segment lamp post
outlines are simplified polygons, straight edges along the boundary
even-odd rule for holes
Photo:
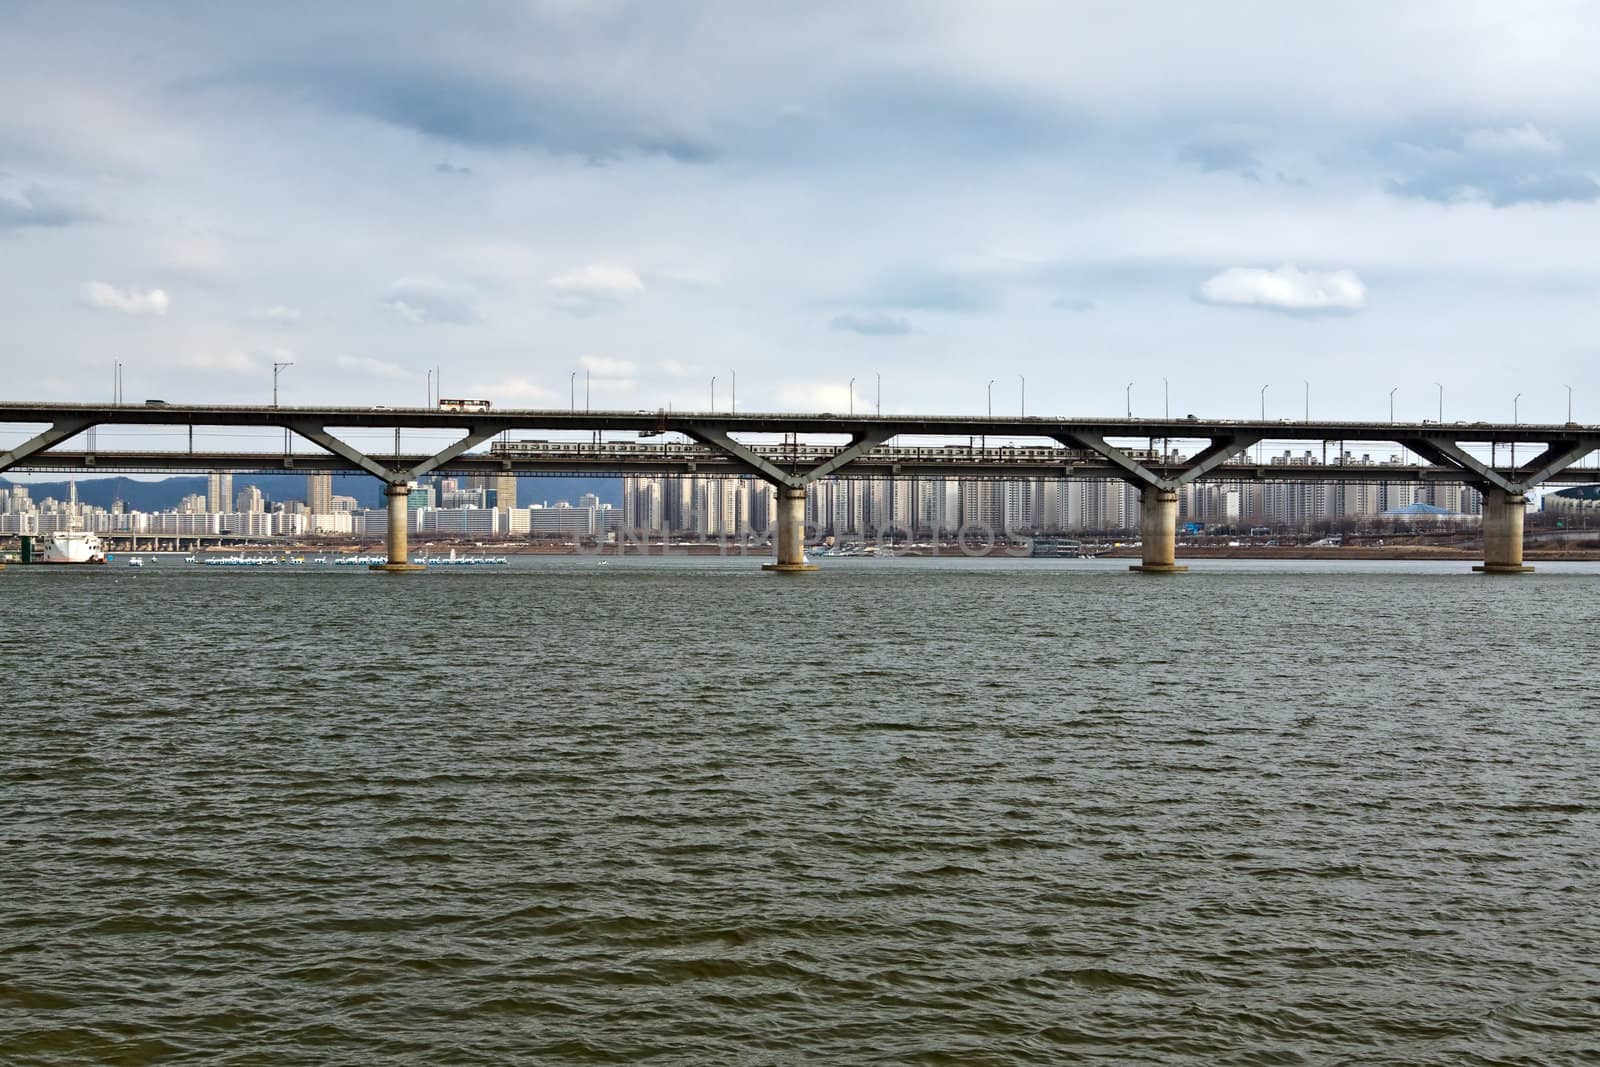
[[[853,416],[854,386],[856,378],[852,377],[849,381],[849,398],[848,402],[849,406],[849,414]]]
[[[1435,384],[1438,390],[1438,423],[1443,424],[1443,410],[1444,388],[1442,383],[1436,382]]]
[[[1168,378],[1162,377],[1163,384],[1164,418],[1170,419],[1170,388]]]
[[[1126,417],[1130,419],[1133,417],[1131,402],[1131,390],[1133,386],[1134,382],[1129,382],[1125,387],[1125,405]]]
[[[569,380],[569,410],[575,413],[575,380],[576,372],[575,370],[570,373]]]
[[[1303,380],[1304,386],[1304,420],[1309,423],[1310,419],[1309,414],[1310,385],[1309,380]]]
[[[585,409],[587,413],[591,408],[591,372],[589,368],[586,368],[585,373],[586,382],[585,401]]]
[[[875,372],[876,385],[875,400],[875,413],[881,417],[881,372]]]
[[[1573,423],[1573,386],[1566,385],[1568,403],[1567,408],[1567,423]]]
[[[1265,397],[1270,385],[1265,383],[1260,390],[1260,418],[1262,422],[1266,422],[1265,405]]]
[[[272,363],[273,373],[273,391],[272,406],[278,408],[278,379],[279,375],[284,368],[294,365],[292,361],[282,361]]]
[[[995,383],[995,379],[990,379],[987,385],[987,416],[992,419],[992,387]]]
[[[427,407],[433,408],[433,390],[432,379],[433,373],[432,368],[428,368],[426,376],[427,390]]]
[[[716,377],[714,374],[710,379],[710,409],[713,413],[715,410],[715,391]]]
[[[737,410],[737,379],[736,370],[731,370],[730,412],[736,414]]]
[[[1019,410],[1020,417],[1026,417],[1026,381],[1024,375],[1019,374],[1020,391]]]
[[[1520,425],[1519,404],[1521,394],[1520,392],[1514,396],[1513,403],[1514,410],[1513,425]],[[1516,469],[1516,441],[1514,437],[1511,443],[1511,467],[1514,472]]]
[[[1393,387],[1389,393],[1389,420],[1392,425],[1395,421],[1394,404],[1394,398],[1397,391],[1398,387]]]

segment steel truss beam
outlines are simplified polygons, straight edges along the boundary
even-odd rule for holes
[[[63,418],[55,421],[50,428],[0,455],[0,473],[11,469],[30,456],[48,449],[55,444],[72,437],[96,425],[92,420],[81,418]]]
[[[474,427],[460,440],[419,462],[395,467],[388,466],[364,453],[328,432],[325,426],[299,420],[289,420],[284,425],[301,437],[345,459],[390,485],[402,485],[418,479],[503,431],[506,427],[495,425]]]
[[[683,432],[702,444],[725,453],[737,466],[779,487],[801,489],[860,458],[892,437],[891,433],[877,430],[854,433],[850,443],[829,459],[806,471],[786,472],[770,460],[737,441],[720,428],[693,426]]]

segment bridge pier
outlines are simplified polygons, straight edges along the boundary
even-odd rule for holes
[[[1175,491],[1145,484],[1141,489],[1141,564],[1129,567],[1132,571],[1163,574],[1187,571],[1187,566],[1176,564],[1175,557],[1178,496]]]
[[[1473,568],[1477,572],[1491,574],[1515,574],[1532,572],[1535,568],[1523,565],[1523,532],[1527,499],[1525,494],[1495,487],[1485,490],[1482,529],[1484,548],[1484,563]]]
[[[800,573],[816,571],[818,567],[806,560],[804,548],[805,532],[805,510],[806,492],[804,488],[781,486],[777,489],[777,527],[774,539],[776,562],[762,565],[764,570],[782,573]]]
[[[410,563],[408,552],[408,529],[409,521],[408,500],[410,485],[403,483],[397,484],[391,483],[386,485],[385,492],[387,499],[387,563],[370,565],[370,570],[391,573],[404,573],[424,571],[426,566]]]

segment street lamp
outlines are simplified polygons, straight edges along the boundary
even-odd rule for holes
[[[1392,425],[1395,421],[1394,404],[1394,397],[1398,387],[1393,387],[1389,393],[1389,418]]]
[[[714,374],[710,379],[710,397],[711,411],[715,412],[715,386],[717,378]]]
[[[995,379],[990,379],[987,385],[987,416],[992,419],[992,387],[995,383]]]
[[[1260,417],[1262,422],[1266,422],[1265,405],[1265,397],[1270,385],[1265,383],[1260,390]]]
[[[737,408],[737,377],[736,370],[731,370],[730,412],[736,414]]]
[[[1442,383],[1435,382],[1438,392],[1438,423],[1443,424],[1443,408],[1444,388]]]
[[[1019,374],[1020,391],[1019,416],[1026,418],[1026,381],[1024,375]]]
[[[1513,424],[1516,425],[1520,424],[1519,409],[1519,403],[1521,394],[1520,392],[1514,396],[1513,404],[1514,406],[1514,417]]]
[[[1167,378],[1163,376],[1164,418],[1170,419],[1170,391],[1169,382]]]
[[[875,372],[876,383],[875,404],[876,415],[881,416],[881,372]]]
[[[1309,408],[1310,386],[1309,380],[1303,380],[1304,386],[1304,420],[1309,423]]]
[[[1131,390],[1133,386],[1134,382],[1128,382],[1125,388],[1125,401],[1126,417],[1130,419],[1133,417],[1131,403]]]
[[[849,414],[853,416],[854,386],[856,379],[857,378],[853,377],[849,380]]]
[[[570,373],[569,380],[569,410],[575,413],[575,380],[576,372],[575,370]]]
[[[294,365],[292,361],[282,361],[272,363],[273,371],[273,392],[272,407],[278,408],[278,377],[282,369]]]
[[[1569,385],[1565,386],[1568,395],[1567,418],[1567,423],[1570,424],[1573,422],[1573,387]]]
[[[591,371],[587,367],[585,371],[586,385],[586,391],[585,393],[586,405],[585,409],[587,413],[591,408]]]

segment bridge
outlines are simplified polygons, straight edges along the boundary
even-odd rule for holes
[[[925,416],[638,411],[450,410],[427,408],[284,407],[147,404],[96,405],[0,402],[0,430],[30,435],[0,454],[0,470],[111,472],[230,471],[365,472],[383,481],[388,501],[388,572],[423,569],[407,561],[407,498],[412,483],[431,473],[742,474],[762,478],[777,489],[776,559],[765,567],[783,574],[814,570],[803,554],[806,486],[823,477],[1117,478],[1141,492],[1141,573],[1184,571],[1175,556],[1179,488],[1202,479],[1237,481],[1331,480],[1449,482],[1470,485],[1484,494],[1484,561],[1477,571],[1518,574],[1532,569],[1523,565],[1523,523],[1528,490],[1545,482],[1600,482],[1600,470],[1577,466],[1600,448],[1600,425],[1482,423],[1382,423],[1347,421]],[[1390,443],[1419,457],[1413,464],[1267,464],[1249,459],[1249,449],[1267,440],[1335,445],[1341,459],[1348,443]],[[93,446],[90,431],[100,427],[187,427],[188,449],[102,451]],[[277,450],[195,450],[192,437],[196,428],[282,428],[285,444]],[[451,444],[428,453],[402,449],[404,431],[459,434]],[[358,449],[339,432],[393,431],[393,450]],[[589,436],[589,440],[508,440],[513,431]],[[296,438],[311,450],[294,451]]]

